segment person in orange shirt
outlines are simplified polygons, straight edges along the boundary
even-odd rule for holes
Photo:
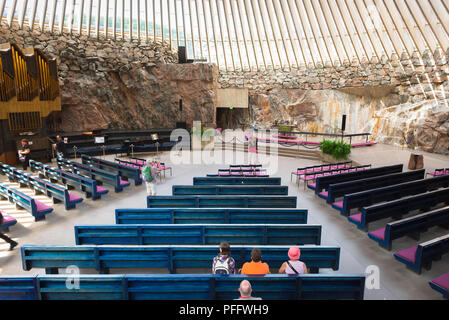
[[[269,274],[270,272],[268,264],[261,261],[262,255],[261,250],[257,248],[254,248],[251,253],[251,257],[252,261],[250,262],[246,262],[243,266],[241,270],[241,274],[252,275],[262,275]]]

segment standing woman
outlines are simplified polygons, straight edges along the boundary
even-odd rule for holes
[[[21,148],[18,152],[20,162],[22,162],[23,170],[26,171],[28,167],[29,161],[31,157],[31,148],[27,139],[22,139],[21,142],[22,147]]]

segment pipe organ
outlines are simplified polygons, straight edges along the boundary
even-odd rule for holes
[[[45,158],[49,152],[50,145],[47,140],[48,132],[55,129],[55,122],[61,110],[60,92],[56,59],[49,59],[41,50],[33,48],[21,49],[16,44],[4,43],[0,45],[0,161],[12,164],[16,163],[16,151],[21,139],[26,138],[32,142],[32,153],[34,158]]]

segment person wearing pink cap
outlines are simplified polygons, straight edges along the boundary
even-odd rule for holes
[[[284,262],[279,270],[280,275],[284,273],[289,274],[306,274],[308,273],[307,268],[305,263],[301,261],[299,261],[300,255],[301,253],[299,248],[295,247],[291,247],[288,252],[288,255],[290,259],[289,261]]]

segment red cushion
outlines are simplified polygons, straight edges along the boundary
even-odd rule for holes
[[[35,200],[35,202],[37,210],[38,213],[43,212],[49,210],[53,210],[53,208],[48,206],[41,202],[37,200]]]
[[[385,240],[385,227],[371,232],[368,233],[372,235],[373,235],[373,236],[382,240]]]
[[[410,262],[415,263],[416,252],[418,247],[418,245],[412,247],[396,252],[396,254],[407,260],[412,261]]]
[[[356,221],[361,222],[361,218],[362,214],[361,213],[357,213],[359,214],[351,215],[349,218]]]
[[[432,280],[432,282],[439,286],[445,288],[443,289],[449,290],[449,273],[447,273],[439,277]]]
[[[338,202],[334,202],[333,205],[340,208],[343,208],[343,205],[344,201],[340,201]]]

